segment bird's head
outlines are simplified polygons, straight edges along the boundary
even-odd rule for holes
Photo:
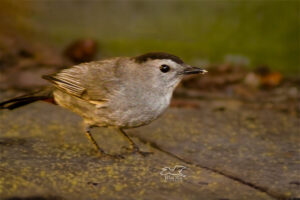
[[[147,79],[153,79],[152,83],[155,83],[159,87],[163,87],[170,88],[174,89],[176,86],[182,79],[185,75],[194,74],[205,74],[207,71],[203,69],[196,67],[191,66],[185,63],[177,56],[166,53],[156,52],[152,52],[154,53],[149,53],[138,56],[133,58],[135,63],[137,63],[139,69],[136,71],[143,71],[140,76],[144,76],[146,74]]]

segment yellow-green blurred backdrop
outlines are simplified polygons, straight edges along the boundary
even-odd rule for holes
[[[74,39],[83,38],[95,38],[100,44],[99,58],[111,56],[134,55],[150,51],[164,51],[176,54],[191,62],[218,63],[225,62],[227,58],[245,60],[249,67],[255,67],[261,65],[266,65],[273,69],[289,74],[299,72],[300,18],[300,1],[294,0],[272,0],[224,1],[220,0],[204,1],[157,1],[141,1],[125,1],[119,0],[115,1],[85,0],[44,0],[14,1],[2,0],[2,14],[7,22],[14,17],[23,25],[22,29],[24,33],[62,49]]]

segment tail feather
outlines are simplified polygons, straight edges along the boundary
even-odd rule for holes
[[[46,89],[48,90],[41,90],[37,92],[25,95],[18,97],[2,102],[0,102],[0,109],[7,109],[11,110],[28,104],[32,103],[36,101],[42,100],[46,100],[53,99],[52,90]]]

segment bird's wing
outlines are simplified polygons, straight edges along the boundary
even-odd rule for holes
[[[43,78],[49,81],[58,89],[69,94],[96,104],[100,101],[106,101],[110,92],[116,88],[118,81],[114,75],[114,60],[105,60],[107,61],[94,62],[77,65],[67,69],[65,69],[55,74],[43,76]]]

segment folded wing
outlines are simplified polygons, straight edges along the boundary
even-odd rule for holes
[[[46,75],[42,77],[49,81],[58,89],[69,94],[74,96],[91,102],[92,103],[97,104],[98,101],[102,102],[107,100],[110,93],[117,85],[118,80],[114,76],[114,61],[104,61],[100,62],[96,62],[80,64],[64,70],[52,75]]]

